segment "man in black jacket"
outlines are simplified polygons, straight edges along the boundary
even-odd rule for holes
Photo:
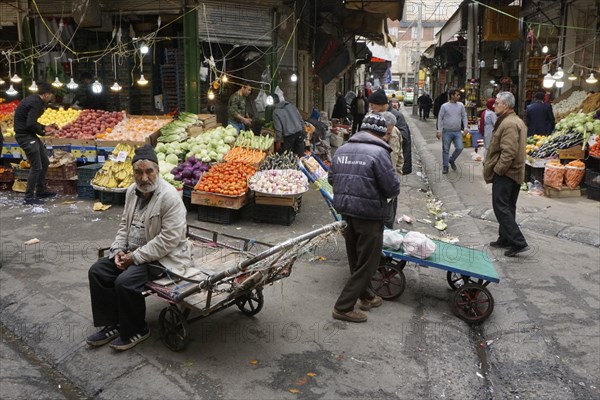
[[[351,274],[335,304],[332,314],[333,318],[350,322],[365,322],[368,318],[363,312],[353,310],[358,299],[359,308],[367,311],[382,304],[382,299],[376,295],[370,285],[371,279],[379,264],[382,252],[384,223],[388,213],[388,202],[400,193],[400,184],[391,161],[391,147],[382,139],[387,132],[386,120],[378,114],[368,114],[364,118],[359,132],[352,136],[347,143],[339,148],[334,155],[328,175],[329,182],[333,187],[334,198],[333,203],[334,207],[342,216],[348,225],[344,231],[346,250]]]
[[[48,83],[42,82],[37,84],[39,93],[30,95],[24,99],[20,103],[15,111],[14,119],[15,139],[24,151],[30,164],[31,168],[28,177],[25,195],[24,204],[32,205],[37,204],[44,204],[43,199],[55,196],[57,194],[46,190],[45,181],[49,163],[48,156],[44,145],[38,136],[45,136],[46,132],[51,132],[59,127],[54,124],[46,127],[37,122],[39,117],[44,113],[47,104],[52,100],[53,94],[52,86]]]
[[[554,131],[555,125],[555,120],[553,112],[552,105],[544,102],[545,93],[543,91],[539,91],[534,94],[534,99],[530,105],[528,105],[526,109],[525,120],[528,130],[527,136],[540,135],[549,135]]]

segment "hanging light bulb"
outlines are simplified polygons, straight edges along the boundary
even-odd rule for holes
[[[297,82],[298,78],[296,74],[297,73],[293,73],[290,78],[291,81],[293,82]]]
[[[542,52],[543,54],[547,54],[549,50],[548,46],[546,45],[545,44],[542,48]]]
[[[63,84],[59,79],[57,75],[53,83],[52,82],[52,86],[57,87],[55,88],[59,88],[63,86]]]
[[[558,88],[562,88],[564,85],[564,81],[560,80],[558,80],[555,82],[555,86]]]
[[[493,69],[496,69],[494,70],[498,69],[498,60],[495,58],[494,57],[493,64]]]
[[[228,82],[228,78],[227,75],[224,74],[221,79],[223,83],[227,83]]]
[[[16,73],[11,77],[10,81],[14,83],[20,83],[22,81],[22,77],[21,79]]]
[[[123,88],[115,81],[111,87],[109,88],[113,91],[119,91]]]
[[[266,100],[266,104],[268,105],[272,105],[274,104],[274,100],[272,96],[270,95],[269,94]]]
[[[544,76],[543,81],[543,87],[546,88],[551,88],[554,84],[555,81],[550,73],[548,73]]]
[[[114,76],[115,81],[111,87],[109,88],[113,91],[119,91],[123,88],[118,84],[117,79],[116,61],[115,54],[113,54],[112,59],[113,64]]]
[[[73,90],[77,89],[79,85],[75,82],[73,77],[71,77],[69,82],[68,82],[66,86],[69,90]]]
[[[584,81],[589,84],[594,84],[598,82],[598,81],[593,72],[591,72],[589,77]]]
[[[142,43],[140,47],[140,50],[141,54],[145,55],[146,54],[149,52],[149,48],[147,44],[146,43]]]
[[[214,92],[211,90],[208,91],[208,96],[207,96],[209,100],[214,100],[215,96]]]
[[[555,80],[559,80],[563,78],[564,74],[564,72],[560,66],[558,66],[556,71],[553,77]]]
[[[485,68],[485,64],[486,65],[484,60],[481,60],[479,65],[481,69],[482,68]]]
[[[3,85],[5,82],[0,76],[0,85]]]
[[[31,85],[30,85],[28,89],[32,92],[37,92],[38,90],[38,88],[35,81],[33,81]]]
[[[144,76],[144,74],[142,73],[139,80],[137,82],[138,84],[143,86],[147,84],[148,84],[148,82]]]
[[[71,76],[70,80],[67,84],[66,86],[69,90],[73,90],[77,89],[79,85],[74,81],[73,76],[72,60],[73,59],[69,58]]]
[[[96,94],[100,94],[102,92],[103,88],[102,84],[97,79],[93,82],[92,87],[92,92]]]
[[[18,93],[14,88],[12,84],[11,84],[9,88],[6,92],[7,95],[14,96],[18,94]]]

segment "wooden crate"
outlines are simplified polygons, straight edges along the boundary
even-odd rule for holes
[[[239,209],[249,202],[249,196],[247,193],[241,196],[234,197],[232,196],[227,196],[214,193],[205,192],[197,191],[192,191],[191,196],[191,204],[195,204],[205,206],[218,207],[232,209]]]
[[[561,190],[551,187],[544,185],[544,195],[551,198],[560,198],[577,197],[581,197],[581,191],[579,187],[571,190],[567,186],[563,186]]]
[[[67,180],[72,179],[77,177],[77,167],[76,163],[71,163],[69,164],[63,165],[57,168],[48,168],[46,179],[53,180]]]
[[[585,157],[585,151],[581,149],[580,145],[566,149],[562,149],[558,150],[559,158],[560,159],[584,159]]]
[[[301,202],[301,195],[279,196],[270,195],[261,193],[255,193],[255,204],[270,205],[284,206],[288,206],[295,207],[300,200]]]

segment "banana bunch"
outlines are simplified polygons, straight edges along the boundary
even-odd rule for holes
[[[133,182],[133,172],[131,162],[134,154],[135,148],[129,144],[123,143],[119,143],[112,152],[113,158],[106,161],[100,170],[99,169],[91,183],[94,185],[111,189],[116,188],[128,188]],[[127,154],[123,162],[123,155],[119,156],[120,152],[124,152]]]

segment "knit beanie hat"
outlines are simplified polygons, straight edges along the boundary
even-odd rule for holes
[[[158,159],[156,154],[152,146],[148,144],[145,144],[135,150],[135,154],[132,161],[132,164],[139,160],[147,160],[152,161],[157,164],[158,164]]]
[[[364,118],[360,130],[364,130],[369,131],[379,136],[384,136],[387,132],[387,125],[385,119],[381,115],[377,114],[367,114]]]
[[[372,95],[368,98],[369,103],[379,105],[388,104],[388,98],[383,89],[380,89],[371,94]]]

